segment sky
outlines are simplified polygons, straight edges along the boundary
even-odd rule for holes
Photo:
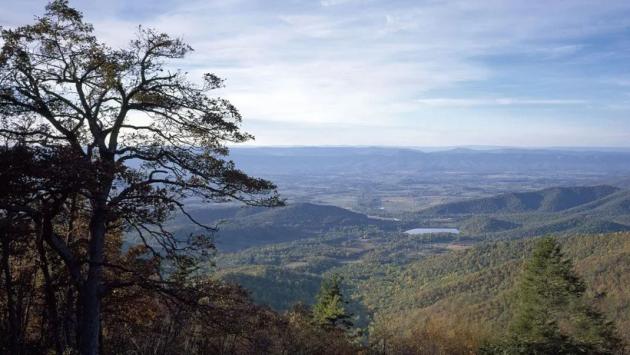
[[[353,0],[201,0],[116,0],[104,1],[70,0],[70,4],[84,12],[86,19],[94,24],[98,37],[113,46],[125,46],[134,36],[139,23],[184,39],[196,50],[187,58],[171,64],[185,70],[194,79],[209,71],[226,79],[226,87],[215,94],[230,99],[244,115],[243,128],[257,137],[253,145],[483,146],[556,147],[630,147],[630,1],[532,0],[399,1]],[[31,22],[35,15],[42,15],[46,0],[0,0],[0,25],[10,27]]]

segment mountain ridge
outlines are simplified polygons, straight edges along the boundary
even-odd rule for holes
[[[556,212],[565,211],[600,199],[622,190],[614,186],[604,185],[596,185],[594,186],[568,187],[554,187],[536,191],[507,193],[489,197],[449,203],[435,206],[422,210],[418,213],[425,215],[447,215],[470,214],[485,214],[533,212]]]

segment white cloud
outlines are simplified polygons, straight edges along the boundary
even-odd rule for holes
[[[327,7],[340,5],[352,3],[362,1],[360,0],[321,0],[320,3],[322,6]]]
[[[285,135],[269,134],[277,139],[314,142],[319,131],[311,125],[350,125],[357,133],[365,127],[381,127],[365,130],[364,140],[370,140],[375,144],[417,134],[419,146],[427,139],[426,132],[443,132],[456,127],[424,120],[451,107],[481,110],[494,106],[553,106],[560,109],[589,104],[587,88],[579,93],[554,91],[554,85],[563,84],[554,67],[545,67],[546,63],[581,55],[590,50],[587,41],[591,36],[603,36],[626,29],[630,2],[613,0],[604,3],[583,0],[540,2],[489,0],[416,1],[334,0],[309,1],[249,0],[210,1],[140,0],[132,6],[124,0],[115,0],[113,5],[102,5],[86,0],[76,0],[71,3],[85,11],[87,19],[93,22],[101,38],[113,45],[125,45],[139,23],[182,37],[196,49],[186,61],[176,63],[198,78],[202,72],[213,72],[227,79],[227,88],[219,93],[232,100],[243,113],[246,120],[294,124],[295,132]],[[31,21],[33,14],[41,14],[45,1],[25,1],[7,3],[0,18],[8,24]],[[530,58],[547,62],[512,67],[509,62],[496,63],[486,58],[516,55],[522,62]],[[507,93],[493,81],[498,78],[511,85]],[[573,76],[589,78],[582,72],[573,72]],[[253,125],[252,129],[269,132],[259,125]],[[523,68],[536,73],[528,77]],[[269,141],[258,133],[259,140]]]

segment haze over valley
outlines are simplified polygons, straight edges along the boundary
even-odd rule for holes
[[[321,278],[329,274],[344,275],[357,323],[366,325],[381,317],[389,317],[400,312],[415,312],[418,321],[431,317],[431,309],[441,304],[452,307],[454,300],[480,291],[449,291],[449,296],[427,299],[425,293],[440,292],[443,281],[433,280],[435,290],[423,291],[420,296],[409,293],[402,299],[400,294],[376,285],[389,282],[399,285],[410,271],[450,262],[456,257],[476,258],[493,265],[509,264],[510,273],[491,285],[505,291],[510,287],[502,284],[515,277],[513,264],[525,254],[494,255],[497,246],[513,253],[524,247],[529,248],[536,236],[553,235],[572,250],[583,242],[600,243],[607,238],[621,245],[620,253],[625,253],[630,226],[629,153],[625,151],[534,149],[458,149],[428,152],[408,148],[298,147],[294,148],[255,148],[235,149],[232,155],[239,165],[279,182],[279,189],[287,199],[287,206],[270,210],[229,206],[195,209],[194,214],[200,221],[217,224],[219,229],[215,236],[219,254],[216,269],[221,278],[239,283],[252,292],[255,301],[285,312],[295,303],[312,303]],[[472,266],[462,265],[453,270],[454,274],[468,273]],[[458,306],[469,312],[473,301],[469,299]],[[495,326],[497,313],[484,320]],[[426,277],[438,277],[429,273]]]

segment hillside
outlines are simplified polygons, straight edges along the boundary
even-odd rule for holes
[[[619,191],[616,187],[603,185],[601,186],[571,187],[558,187],[529,192],[507,193],[492,197],[444,204],[426,209],[419,213],[425,215],[449,215],[472,214],[503,214],[529,212],[556,212],[568,210],[603,198]]]
[[[294,226],[298,226],[303,229],[314,231],[326,230],[332,228],[356,225],[361,225],[377,223],[377,221],[369,218],[365,215],[334,206],[326,205],[320,205],[309,203],[294,203],[281,208],[267,209],[247,217],[247,223],[259,225]],[[243,221],[238,222],[243,224]]]
[[[323,275],[334,273],[342,275],[346,281],[345,292],[349,295],[357,326],[366,326],[374,319],[374,332],[393,332],[400,335],[431,318],[456,320],[460,327],[468,326],[490,334],[501,334],[510,318],[509,307],[511,288],[518,277],[524,259],[529,256],[534,239],[479,243],[473,246],[457,239],[432,237],[428,239],[392,233],[374,236],[364,239],[352,234],[336,233],[329,236],[249,249],[233,254],[225,254],[219,260],[219,277],[242,285],[251,292],[254,300],[282,311],[299,302],[311,303]],[[630,232],[609,234],[581,234],[559,238],[567,256],[572,258],[589,287],[588,296],[594,304],[616,322],[620,330],[630,328]],[[623,337],[630,342],[630,332],[624,332]]]
[[[556,219],[537,225],[533,225],[510,232],[511,239],[552,234],[561,234],[565,235],[570,234],[582,234],[605,233],[618,232],[630,230],[630,226],[618,223],[608,220],[603,220],[591,217],[573,216]],[[507,235],[505,232],[503,235]]]
[[[468,234],[480,234],[504,231],[511,230],[517,228],[521,226],[520,224],[494,218],[486,216],[476,216],[465,220],[460,226],[461,232]]]
[[[313,303],[321,282],[321,277],[297,272],[290,269],[271,266],[255,265],[257,266],[247,266],[235,268],[220,272],[217,276],[226,281],[235,283],[249,290],[255,290],[255,297],[260,300],[267,300],[266,304],[276,310],[286,310],[293,306],[296,300],[301,300],[306,303],[311,304]]]
[[[314,237],[331,230],[356,226],[374,226],[384,228],[392,227],[393,221],[373,219],[365,215],[334,206],[308,203],[291,203],[284,207],[272,208],[245,208],[233,207],[196,210],[193,215],[201,222],[218,225],[218,231],[214,237],[218,248],[223,251],[235,251],[251,247]],[[179,231],[180,235],[191,231],[183,226]]]
[[[298,203],[275,209],[236,209],[222,214],[230,217],[221,226],[216,240],[221,253],[217,261],[221,276],[228,280],[241,284],[250,291],[257,302],[270,305],[281,312],[296,302],[313,302],[312,292],[284,292],[287,288],[298,287],[303,290],[316,290],[323,274],[334,272],[344,273],[350,281],[362,280],[353,286],[368,292],[352,292],[360,304],[372,310],[387,308],[396,309],[412,302],[403,294],[397,296],[381,294],[377,297],[369,298],[370,290],[378,290],[383,283],[393,290],[412,286],[397,285],[396,279],[403,270],[429,259],[448,264],[442,267],[457,268],[464,273],[470,269],[469,258],[473,258],[475,267],[490,274],[467,274],[465,282],[442,289],[423,288],[421,300],[427,305],[443,297],[445,292],[482,287],[493,278],[509,278],[513,270],[508,263],[523,256],[529,242],[519,240],[543,235],[572,236],[583,234],[623,232],[630,229],[629,216],[624,209],[630,199],[630,192],[606,186],[549,188],[526,195],[536,196],[537,204],[531,204],[528,211],[514,213],[463,214],[447,218],[420,215],[419,220],[385,221],[370,218],[362,214],[332,206]],[[412,236],[402,233],[407,227],[447,225],[460,228],[461,232],[458,236],[433,234]],[[441,275],[432,265],[419,264],[430,275]],[[451,252],[476,246],[472,249],[477,256]],[[508,200],[507,194],[484,200]],[[487,244],[489,241],[517,240],[509,243]],[[519,247],[514,247],[514,243],[524,243]],[[370,312],[360,314],[364,319]],[[559,210],[554,212],[542,212],[546,210]]]
[[[428,208],[410,216],[408,220],[418,224],[435,225],[436,221],[447,221],[440,224],[459,228],[464,236],[487,240],[512,239],[524,238],[550,234],[564,235],[584,233],[606,233],[630,230],[630,191],[608,186],[557,187],[528,192],[501,194],[492,197],[448,203]]]
[[[408,264],[404,269],[384,276],[378,276],[353,283],[361,299],[375,311],[380,322],[376,327],[383,327],[402,332],[435,316],[447,316],[466,324],[489,329],[500,334],[509,321],[510,291],[520,272],[523,261],[531,251],[533,239],[486,244],[467,250],[439,255]],[[593,304],[614,321],[626,342],[630,339],[630,233],[583,235],[559,238],[566,256],[572,259],[578,272],[584,279],[588,287],[587,296]]]
[[[461,237],[470,237],[478,239],[511,239],[536,236],[551,233],[565,234],[586,233],[603,233],[630,230],[630,191],[608,186],[584,186],[580,187],[558,187],[530,192],[503,194],[487,198],[442,204],[404,217],[402,221],[387,220],[374,218],[336,206],[307,203],[291,203],[281,208],[231,207],[197,209],[191,213],[200,222],[217,225],[218,229],[215,238],[219,250],[229,252],[259,246],[317,237],[330,231],[347,228],[375,228],[383,232],[398,231],[420,227],[455,227],[461,230]],[[186,234],[195,231],[184,221],[175,220],[174,224],[180,226],[179,233]]]
[[[581,213],[605,215],[609,216],[614,215],[630,214],[630,190],[620,190],[614,193],[597,200],[578,206],[570,210],[571,213]]]

